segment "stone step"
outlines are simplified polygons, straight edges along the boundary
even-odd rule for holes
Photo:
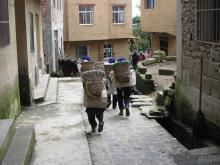
[[[46,96],[47,88],[49,83],[50,77],[50,75],[49,74],[45,74],[41,76],[39,84],[34,88],[34,98],[35,102],[45,101],[44,100],[44,99]]]
[[[16,132],[9,148],[2,162],[2,165],[26,165],[30,163],[31,158],[35,143],[35,135],[34,126],[32,125],[20,125],[20,126],[16,128]]]
[[[12,138],[14,134],[15,128],[14,124],[14,120],[10,119],[6,119],[4,120],[0,120],[0,165],[2,161],[10,144]]]
[[[165,60],[170,61],[176,61],[176,56],[167,56],[166,55]]]
[[[159,71],[159,75],[168,75],[166,76],[171,75],[175,75],[175,70],[168,69],[162,68],[164,69],[160,68]]]

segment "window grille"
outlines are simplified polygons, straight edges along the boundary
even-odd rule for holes
[[[34,39],[34,26],[33,13],[29,13],[29,21],[30,35],[30,52],[33,53],[35,52]]]
[[[79,23],[82,24],[93,24],[94,20],[94,6],[90,5],[80,5],[79,8]]]
[[[113,23],[117,24],[121,24],[125,23],[124,18],[124,6],[113,6]]]
[[[108,45],[104,45],[104,58],[111,58],[112,56],[112,45],[110,44],[106,44]]]
[[[154,7],[154,0],[145,0],[145,8],[149,9],[153,9]]]
[[[197,0],[197,39],[200,41],[202,41],[214,43],[220,43],[220,0]]]
[[[9,21],[8,4],[8,0],[0,0],[0,47],[3,47],[9,44],[10,44],[10,36]]]

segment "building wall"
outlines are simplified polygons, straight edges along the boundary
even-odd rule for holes
[[[128,38],[132,36],[132,1],[130,0],[109,0],[109,7],[108,9],[109,13],[109,17],[108,22],[110,26],[110,34],[109,38],[111,39],[118,38]],[[125,5],[125,24],[113,24],[112,21],[113,20],[112,7],[114,5]]]
[[[76,57],[76,49],[77,45],[89,46],[89,54],[91,57],[93,61],[98,61],[103,60],[104,54],[103,54],[104,52],[103,47],[104,49],[104,44],[112,44],[113,48],[113,56],[117,58],[122,57],[129,59],[129,58],[128,40],[128,39],[120,39],[115,40],[110,40],[96,41],[92,41],[74,42],[65,42],[65,55],[67,56]]]
[[[167,33],[175,36],[176,34],[176,0],[155,0],[154,8],[152,9],[146,9],[144,0],[141,0],[141,27],[142,31],[148,32],[152,32]]]
[[[34,92],[34,88],[39,82],[39,70],[40,66],[44,66],[43,48],[42,37],[42,24],[40,8],[40,1],[38,0],[15,0],[16,14],[16,21],[17,41],[18,61],[19,75],[20,89],[21,103],[24,105],[30,105],[32,101],[32,97]],[[33,13],[34,31],[34,53],[31,53],[30,48],[30,40],[29,13]]]
[[[105,0],[101,1],[93,0],[65,0],[66,11],[64,13],[64,23],[65,27],[64,29],[65,37],[65,41],[76,41],[97,40],[101,40],[119,38],[129,38],[132,36],[132,32],[131,5],[131,0],[128,1],[124,0]],[[94,24],[92,25],[80,25],[79,22],[79,4],[94,4]],[[112,5],[115,5],[113,4],[118,4],[125,5],[125,24],[119,25],[113,25],[112,20]]]
[[[44,36],[43,34],[44,42],[44,49],[45,59],[45,63],[49,68],[48,72],[52,72],[57,71],[58,67],[57,62],[58,59],[62,57],[64,53],[63,42],[63,1],[59,0],[59,3],[61,3],[61,8],[57,1],[55,1],[55,6],[53,0],[41,0],[41,10],[43,18],[43,30]],[[55,31],[57,31],[57,46],[58,44],[57,48],[55,42],[56,37],[55,35]]]
[[[166,37],[168,40],[168,55],[171,56],[176,56],[176,37],[166,34],[160,33],[152,33],[151,37],[152,41],[151,42],[152,50],[160,50],[160,37]]]
[[[196,113],[199,107],[199,98],[200,64],[200,59],[203,58],[204,60],[204,67],[202,79],[203,79],[202,102],[202,110],[204,113],[206,120],[206,124],[205,131],[206,135],[212,138],[218,142],[220,141],[220,75],[220,45],[214,44],[210,44],[197,41],[196,34],[197,29],[196,10],[196,0],[192,0],[188,2],[184,1],[178,1],[178,19],[177,21],[182,24],[180,32],[178,29],[178,50],[177,57],[178,55],[177,72],[177,82],[176,105],[176,116],[182,121],[192,125],[195,118]]]
[[[12,0],[8,0],[9,11],[10,31],[10,44],[4,47],[0,47],[0,71],[1,69],[0,75],[1,79],[0,88],[0,119],[10,118],[14,118],[19,114],[20,110],[20,105],[19,88],[17,60],[17,50],[16,39],[15,18],[15,10],[14,1]]]

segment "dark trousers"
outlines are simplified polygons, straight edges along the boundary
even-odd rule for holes
[[[125,108],[129,108],[129,104],[131,92],[131,87],[124,87],[122,88],[117,88],[117,92],[118,100],[119,109],[122,110]]]
[[[88,116],[88,120],[92,128],[98,127],[97,126],[96,118],[98,119],[99,123],[103,123],[104,110],[106,109],[94,108],[86,108],[86,111]]]
[[[108,98],[108,103],[111,104],[111,98],[112,100],[112,106],[113,108],[117,106],[117,102],[118,100],[117,95],[113,95],[115,94],[111,95],[109,93]]]

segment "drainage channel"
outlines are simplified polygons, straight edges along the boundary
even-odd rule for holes
[[[169,118],[163,118],[161,119],[156,119],[157,122],[164,128],[174,137],[189,150],[194,149],[206,147],[208,146],[202,142],[196,142],[192,136],[192,128],[191,128],[176,120]]]

